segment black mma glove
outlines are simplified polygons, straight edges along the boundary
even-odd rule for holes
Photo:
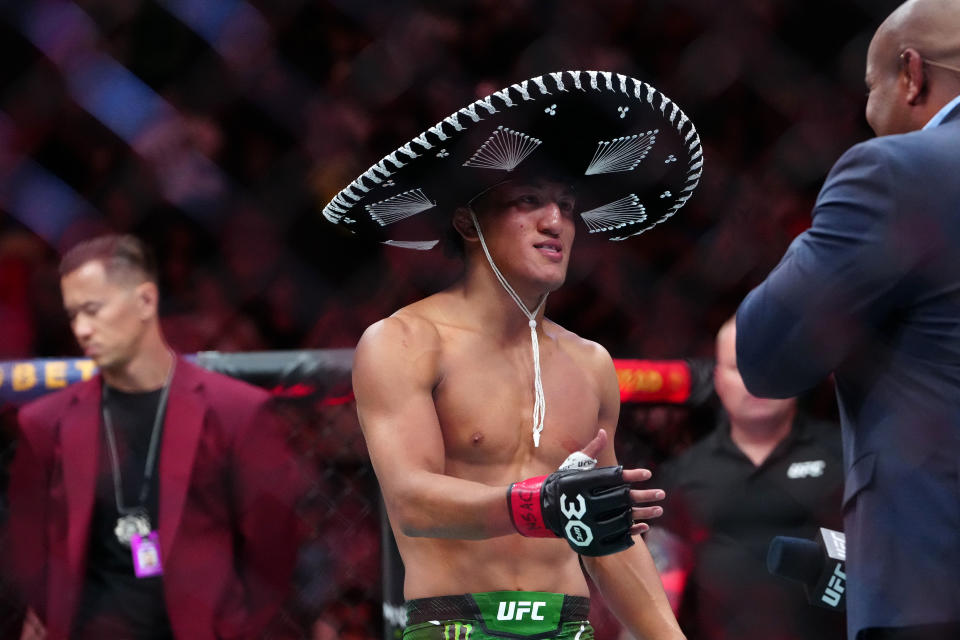
[[[529,537],[564,537],[573,550],[582,555],[601,556],[619,552],[635,544],[629,531],[633,524],[630,485],[622,480],[622,465],[585,470],[569,469],[515,483],[508,490],[508,504],[513,524],[520,534]]]

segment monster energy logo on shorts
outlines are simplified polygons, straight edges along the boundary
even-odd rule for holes
[[[480,609],[481,623],[485,629],[491,632],[498,632],[522,635],[534,635],[559,629],[564,594],[541,592],[528,592],[500,591],[470,594]]]
[[[472,636],[473,626],[468,623],[456,622],[445,624],[443,631],[443,640],[472,640]]]

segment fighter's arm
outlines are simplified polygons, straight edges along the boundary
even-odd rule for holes
[[[814,210],[812,227],[794,240],[778,266],[745,298],[737,313],[737,364],[749,391],[763,397],[792,397],[804,392],[831,373],[858,344],[865,344],[878,335],[883,320],[896,302],[895,290],[911,267],[919,247],[911,240],[919,235],[909,233],[909,221],[897,221],[897,185],[885,147],[873,141],[853,147],[839,160],[828,177]]]
[[[466,539],[482,539],[515,533],[506,505],[506,486],[491,486],[446,475],[443,437],[433,398],[433,391],[440,379],[439,363],[440,337],[430,323],[418,318],[393,316],[374,324],[364,333],[356,349],[353,368],[353,384],[361,427],[390,517],[399,531],[409,536]]]
[[[634,545],[619,553],[600,557],[583,557],[583,565],[601,592],[608,606],[624,627],[635,638],[645,640],[677,640],[685,638],[673,614],[652,558],[642,538],[636,535]],[[619,413],[619,387],[613,363],[606,351],[598,355],[596,365],[601,387],[600,426],[614,436]],[[607,447],[597,460],[604,465],[617,464],[613,447]],[[643,512],[658,516],[659,507],[649,507]]]

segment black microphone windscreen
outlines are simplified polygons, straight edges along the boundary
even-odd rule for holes
[[[802,582],[811,586],[817,583],[824,564],[823,555],[816,542],[810,540],[785,536],[775,536],[769,546],[767,557],[767,568],[770,573]]]

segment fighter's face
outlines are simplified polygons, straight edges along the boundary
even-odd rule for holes
[[[575,232],[574,212],[575,197],[569,186],[562,183],[543,180],[508,181],[490,191],[475,206],[483,235],[495,263],[510,281],[526,281],[548,291],[559,288],[565,279]]]
[[[109,277],[102,262],[96,260],[85,263],[61,279],[61,289],[65,310],[70,321],[72,330],[85,355],[93,359],[102,370],[120,367],[133,358],[144,333],[145,321],[152,313],[150,296],[143,296],[143,287],[152,287],[151,282],[136,284]]]

